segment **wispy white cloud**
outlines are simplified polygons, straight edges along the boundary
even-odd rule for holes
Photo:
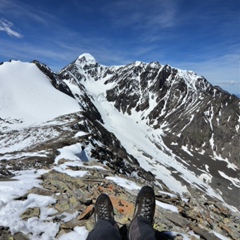
[[[22,38],[23,36],[22,34],[12,29],[14,25],[13,24],[13,23],[5,19],[0,19],[0,31],[6,32],[9,36],[18,38]]]
[[[45,58],[50,60],[55,59],[65,60],[63,52],[56,51],[46,48],[43,46],[38,46],[36,49],[35,45],[29,44],[22,41],[21,42],[17,42],[13,44],[9,41],[3,39],[0,44],[2,46],[0,49],[0,55],[6,58],[10,56],[11,59],[16,59],[26,61],[30,61],[35,59],[38,60],[45,59]]]
[[[154,16],[148,15],[148,21],[149,27],[153,27],[155,26],[159,28],[166,28],[175,26],[177,23],[176,15],[177,11],[177,6],[176,2],[170,1],[161,1],[159,7],[159,8]],[[156,13],[158,12],[159,14]]]
[[[222,81],[218,82],[215,82],[219,85],[226,86],[235,86],[233,85],[237,86],[240,86],[240,82],[234,81]]]
[[[35,22],[38,23],[48,26],[51,21],[56,21],[58,20],[54,15],[41,10],[33,6],[35,5],[31,3],[24,3],[23,1],[13,0],[1,0],[0,9],[0,14],[3,15],[7,15],[14,19],[21,20],[21,22],[28,21],[30,20]]]
[[[174,26],[177,22],[176,16],[177,10],[177,5],[176,1],[169,0],[169,1],[158,0],[154,0],[150,2],[146,2],[145,0],[137,0],[133,3],[126,0],[121,1],[114,1],[110,4],[106,5],[102,8],[102,12],[110,17],[112,21],[112,24],[114,24],[118,27],[130,27],[137,30],[144,30],[153,31],[153,32],[157,30]]]
[[[240,82],[239,75],[240,77],[239,62],[239,53],[229,53],[218,57],[210,58],[206,58],[196,62],[190,62],[186,61],[176,62],[172,63],[175,67],[183,69],[191,70],[204,77],[213,85],[217,85],[228,91],[232,93],[240,93]]]

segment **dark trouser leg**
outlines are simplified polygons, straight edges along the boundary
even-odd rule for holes
[[[145,219],[141,217],[138,217],[134,219],[130,226],[129,233],[129,239],[132,240],[155,240],[155,231],[150,223]]]
[[[87,240],[121,240],[121,237],[117,226],[115,222],[112,222],[108,220],[99,219],[96,224],[95,228],[90,232],[87,238]]]

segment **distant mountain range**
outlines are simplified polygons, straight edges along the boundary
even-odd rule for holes
[[[181,195],[191,192],[193,188],[197,188],[208,196],[224,202],[229,205],[239,208],[239,197],[237,193],[240,187],[239,175],[239,115],[239,99],[220,88],[213,86],[204,78],[191,71],[185,71],[155,62],[150,63],[136,62],[122,66],[104,66],[100,64],[89,54],[83,54],[56,74],[48,66],[37,61],[30,63],[24,63],[17,61],[7,62],[0,65],[0,130],[5,138],[0,138],[2,146],[2,160],[6,153],[14,155],[16,149],[21,152],[21,148],[17,148],[24,137],[19,137],[19,141],[9,142],[16,131],[21,135],[34,126],[44,130],[46,122],[63,115],[68,116],[75,119],[72,126],[67,125],[67,117],[63,121],[63,127],[57,124],[54,131],[48,134],[51,140],[55,130],[59,132],[65,127],[75,128],[87,133],[89,137],[84,140],[86,145],[91,145],[89,152],[90,157],[110,166],[118,172],[130,176],[144,171],[149,180],[158,182],[175,192]],[[40,136],[36,132],[36,139],[25,147],[44,150],[37,144],[42,144]],[[44,143],[50,148],[55,150],[60,146],[45,138]],[[74,138],[70,135],[61,142],[61,147],[68,143],[74,143]],[[136,172],[136,165],[143,170]],[[49,150],[48,158],[54,152]]]

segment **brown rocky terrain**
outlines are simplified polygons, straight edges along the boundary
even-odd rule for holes
[[[25,195],[17,198],[16,201],[23,201],[27,198],[29,194],[35,194],[43,196],[50,196],[57,200],[47,207],[55,209],[55,214],[49,215],[47,221],[54,222],[59,224],[59,230],[56,236],[56,240],[63,235],[72,231],[78,226],[85,226],[89,232],[94,226],[94,204],[98,195],[103,192],[109,195],[113,203],[115,215],[115,219],[120,229],[123,239],[126,239],[126,232],[131,220],[133,213],[135,200],[138,190],[132,190],[122,187],[106,177],[120,177],[134,182],[140,187],[144,185],[150,185],[154,187],[157,202],[165,203],[167,207],[162,207],[157,204],[155,215],[154,228],[156,232],[157,239],[189,239],[193,240],[202,239],[210,240],[219,239],[224,236],[227,239],[239,240],[240,232],[240,214],[232,212],[220,203],[216,201],[205,198],[203,194],[193,189],[191,195],[183,199],[166,189],[164,190],[150,182],[142,178],[134,179],[125,175],[115,173],[114,170],[97,162],[90,162],[81,167],[73,166],[68,168],[73,171],[86,170],[89,174],[78,178],[69,176],[68,174],[49,169],[50,171],[41,176],[41,187],[34,187]],[[27,234],[20,232],[12,235],[8,227],[1,226],[0,229],[0,239],[3,240],[26,240],[31,238],[31,233]],[[21,216],[22,220],[26,221],[31,218],[39,218],[41,214],[41,208],[28,208]],[[66,213],[74,214],[71,220],[65,222]],[[67,159],[60,159],[58,165],[71,161]],[[215,233],[222,234],[217,236]],[[170,208],[176,209],[176,211]]]

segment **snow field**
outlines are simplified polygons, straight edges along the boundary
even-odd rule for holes
[[[18,61],[14,61],[10,62],[6,62],[0,66],[0,110],[1,118],[15,122],[7,126],[12,129],[37,123],[46,121],[65,114],[80,111],[79,106],[75,99],[74,99],[54,88],[47,77],[39,70],[35,64],[31,63],[25,63]],[[13,121],[17,119],[21,121],[19,122]]]

